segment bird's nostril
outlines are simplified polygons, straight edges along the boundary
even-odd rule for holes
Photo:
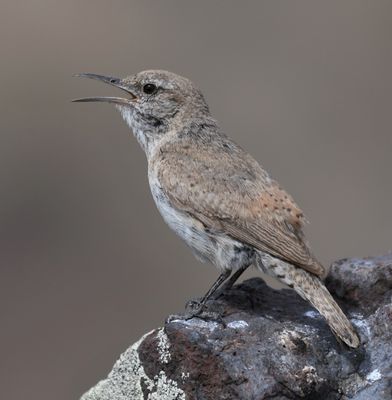
[[[118,81],[119,80],[115,78],[111,78],[113,79],[110,79],[110,83],[117,83]]]

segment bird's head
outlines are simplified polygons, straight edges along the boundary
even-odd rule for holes
[[[188,79],[167,71],[157,70],[148,70],[130,76],[123,79],[87,73],[78,74],[78,76],[97,80],[116,87],[124,91],[125,97],[89,97],[72,100],[76,102],[105,102],[115,104],[139,141],[146,141],[154,139],[154,135],[162,136],[168,130],[173,129],[173,125],[178,124],[188,118],[193,118],[208,113],[208,107],[199,89]]]

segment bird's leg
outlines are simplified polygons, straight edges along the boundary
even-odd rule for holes
[[[189,301],[186,306],[187,310],[186,314],[183,316],[176,315],[172,315],[167,318],[166,322],[172,321],[176,319],[190,319],[194,317],[199,317],[205,319],[221,320],[221,318],[213,313],[213,315],[201,315],[207,301],[212,298],[217,298],[226,290],[230,289],[242,274],[251,264],[239,268],[229,279],[231,272],[230,270],[226,270],[220,274],[217,280],[213,284],[207,292],[200,301],[194,300]]]
[[[202,319],[209,320],[220,320],[222,323],[220,316],[216,315],[216,313],[211,313],[211,315],[207,313],[202,313],[203,310],[206,303],[222,284],[227,280],[231,273],[231,270],[226,270],[220,274],[218,278],[213,284],[207,292],[200,301],[196,300],[190,300],[186,305],[186,311],[185,315],[171,315],[167,318],[165,322],[169,323],[174,320],[181,319],[189,320],[194,317],[198,317]]]
[[[220,274],[218,278],[213,284],[207,292],[200,301],[194,301],[188,302],[187,306],[191,308],[192,309],[191,313],[195,316],[201,313],[206,303],[221,286],[227,280],[231,273],[231,270],[226,270]]]
[[[208,291],[199,302],[193,301],[193,304],[195,304],[199,307],[201,311],[207,301],[212,298],[216,299],[222,295],[226,291],[232,288],[233,285],[246,270],[251,264],[242,266],[229,277],[231,271],[225,271],[221,274]]]
[[[191,308],[190,315],[195,316],[200,315],[203,310],[206,303],[209,299],[216,299],[220,297],[225,291],[230,289],[238,279],[246,270],[251,264],[249,264],[241,267],[230,276],[231,271],[229,270],[223,272],[213,284],[206,294],[203,297],[200,301],[191,301],[187,303],[187,308]]]
[[[216,293],[214,297],[215,299],[222,295],[227,290],[231,289],[234,284],[239,278],[246,270],[251,264],[249,264],[239,268],[230,278],[226,280],[226,282],[222,285],[220,289],[216,291]]]

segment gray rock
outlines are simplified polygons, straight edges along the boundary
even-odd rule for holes
[[[99,383],[83,396],[81,400],[146,400],[211,400],[314,399],[333,400],[337,399],[374,400],[392,399],[392,254],[381,257],[364,259],[348,259],[334,263],[327,280],[327,284],[359,332],[362,344],[357,350],[351,350],[338,342],[320,315],[291,290],[274,291],[258,278],[251,279],[236,286],[218,299],[208,303],[208,311],[222,317],[215,320],[204,320],[197,318],[189,320],[174,320],[164,326],[145,335],[122,355],[107,378]]]

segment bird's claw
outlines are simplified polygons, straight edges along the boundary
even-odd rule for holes
[[[168,316],[165,322],[167,324],[172,322],[176,320],[186,321],[190,320],[194,318],[198,318],[205,321],[211,321],[221,323],[225,328],[226,324],[221,316],[218,312],[205,310],[205,304],[199,301],[195,300],[190,300],[186,305],[185,309],[187,309],[185,313],[181,315],[176,315],[178,314]]]
[[[185,308],[186,312],[189,316],[194,317],[198,316],[204,310],[205,306],[205,304],[197,300],[191,300],[187,302]]]

